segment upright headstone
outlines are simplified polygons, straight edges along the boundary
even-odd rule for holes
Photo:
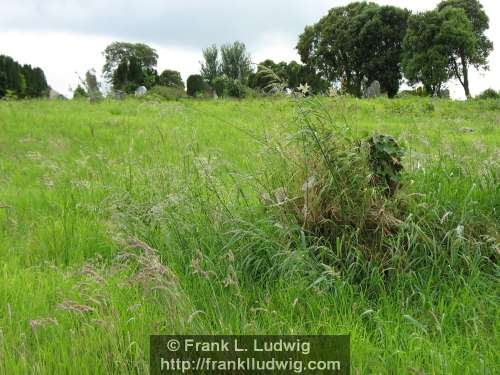
[[[367,87],[364,94],[365,98],[370,98],[377,97],[381,95],[381,87],[379,81],[375,80]]]
[[[118,90],[114,90],[113,93],[114,98],[117,100],[123,100],[125,96],[125,95],[124,91]]]
[[[87,70],[85,77],[85,84],[87,92],[88,93],[90,102],[95,102],[102,98],[102,94],[100,91],[95,71],[93,69],[88,71]]]

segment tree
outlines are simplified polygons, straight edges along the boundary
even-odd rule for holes
[[[4,95],[8,90],[19,96],[23,94],[23,78],[20,65],[14,60],[10,56],[0,55],[0,70],[3,74],[4,87],[1,89],[4,91]]]
[[[144,44],[138,43],[114,42],[106,48],[103,54],[105,58],[105,64],[103,68],[103,72],[106,79],[113,84],[113,88],[120,90],[143,85],[149,88],[153,86],[157,80],[156,68],[158,56],[155,50]]]
[[[370,81],[377,80],[381,83],[382,90],[392,97],[397,93],[401,77],[401,66],[402,43],[404,38],[409,11],[391,6],[381,6],[373,3],[355,2],[344,6],[332,8],[329,13],[312,26],[307,26],[299,38],[297,49],[303,63],[307,65],[310,70],[317,72],[331,82],[341,82],[344,90],[356,96],[361,96],[363,84]]]
[[[0,98],[5,96],[5,95],[7,91],[7,77],[6,73],[0,70]]]
[[[88,96],[88,95],[84,88],[79,84],[78,84],[77,88],[74,90],[73,95],[73,99],[87,98]]]
[[[217,46],[215,45],[210,46],[203,50],[203,55],[204,61],[200,62],[201,68],[201,76],[207,81],[212,84],[214,80],[218,77],[222,75],[221,69],[221,65],[219,59],[219,54]]]
[[[252,71],[251,64],[251,59],[249,53],[247,52],[245,44],[237,41],[232,44],[226,44],[221,47],[221,72],[229,78],[239,81],[246,84],[249,76]]]
[[[173,70],[169,70],[167,69],[162,72],[159,77],[158,82],[161,86],[175,87],[179,88],[184,89],[184,82],[182,81],[181,74],[177,71]]]
[[[477,0],[445,0],[438,4],[437,9],[443,16],[447,20],[442,29],[444,40],[443,42],[447,44],[450,69],[452,73],[453,77],[457,78],[463,87],[467,98],[471,97],[469,85],[469,78],[468,71],[471,66],[478,70],[483,69],[488,69],[488,64],[487,59],[493,48],[493,43],[486,37],[485,32],[489,27],[489,19],[485,12],[481,3]]]
[[[32,79],[30,83],[30,87],[35,97],[47,96],[48,94],[48,86],[45,75],[42,69],[36,66],[33,70],[33,74]]]
[[[251,73],[249,77],[248,83],[251,88],[267,91],[270,89],[269,85],[273,83],[273,79],[268,75],[268,70],[265,68],[271,69],[283,82],[287,83],[288,79],[286,69],[287,65],[284,61],[277,65],[272,59],[267,59],[257,65],[257,70],[255,73]]]
[[[491,88],[489,88],[480,93],[477,97],[479,99],[500,99],[500,92],[498,92]]]
[[[448,66],[448,56],[446,48],[442,41],[441,33],[443,18],[437,11],[430,11],[414,15],[409,19],[407,33],[403,43],[404,49],[402,64],[404,73],[410,84],[415,84],[420,82],[424,85],[425,91],[433,96],[439,96],[439,95],[444,84],[450,77]]]
[[[44,73],[42,69],[38,67],[33,68],[32,66],[27,64],[22,66],[19,63],[8,56],[0,55],[0,97],[4,96],[9,91],[18,97],[30,97],[32,98],[47,95],[48,91],[48,87]]]
[[[33,68],[32,69],[32,65],[24,64],[21,69],[22,76],[24,77],[24,85],[23,96],[32,98],[39,97],[46,95],[48,90],[48,86],[46,80],[43,70],[37,67]]]
[[[268,75],[269,71],[266,69],[271,69],[284,84],[288,88],[292,90],[296,89],[299,85],[307,83],[311,88],[312,93],[318,94],[326,91],[329,86],[328,82],[324,80],[310,68],[308,66],[300,64],[295,61],[288,63],[284,62],[276,63],[270,59],[268,59],[258,64],[256,72],[250,74],[248,83],[251,88],[267,91],[271,88],[270,84],[274,83],[273,79]]]
[[[200,75],[192,75],[188,77],[187,82],[187,94],[190,96],[195,96],[198,94],[203,92],[205,88],[205,81],[204,81],[202,76]]]
[[[380,83],[382,91],[387,93],[390,98],[394,97],[398,92],[402,78],[401,63],[403,48],[403,42],[406,32],[409,13],[407,10],[392,6],[366,6],[359,16],[353,21],[358,23],[354,28],[357,36],[357,44],[362,47],[361,68],[368,84],[376,80]]]

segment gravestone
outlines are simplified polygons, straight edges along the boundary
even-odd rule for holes
[[[123,100],[125,97],[125,92],[120,90],[114,90],[113,95],[116,100]]]
[[[373,81],[367,89],[366,89],[364,94],[365,98],[370,98],[377,97],[381,95],[381,87],[379,81],[375,80],[376,81]]]
[[[147,92],[147,88],[144,86],[139,86],[135,91],[135,96],[144,96]]]

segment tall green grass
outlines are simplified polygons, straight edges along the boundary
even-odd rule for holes
[[[269,98],[265,100],[152,102],[133,100],[100,103],[31,101],[0,102],[0,374],[147,373],[149,333],[316,334],[351,334],[353,373],[493,374],[497,372],[498,333],[499,175],[499,101],[458,102],[412,98],[396,100],[314,99],[289,100]],[[351,144],[376,132],[392,135],[407,148],[401,190],[390,200],[369,186],[370,170]],[[295,201],[312,169],[323,174],[321,196],[335,203],[340,215],[356,219],[349,225],[337,223],[327,237],[313,225],[305,225],[286,201]],[[360,229],[363,204],[374,199],[399,220],[397,227],[369,241]],[[315,134],[330,134],[333,141],[317,138],[333,147],[327,154],[332,171],[323,170],[325,153],[317,153]],[[261,199],[265,192],[274,201],[270,205]]]

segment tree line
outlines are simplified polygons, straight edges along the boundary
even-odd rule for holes
[[[334,8],[314,25],[308,26],[300,36],[297,48],[303,62],[332,82],[339,82],[342,90],[356,96],[360,96],[363,85],[377,79],[383,91],[391,98],[397,94],[403,75],[411,85],[422,84],[426,93],[430,95],[439,95],[447,81],[455,77],[462,85],[466,96],[470,97],[468,68],[487,69],[487,59],[494,46],[485,34],[490,22],[479,0],[442,0],[434,10],[413,14],[407,10],[392,6],[380,6],[374,3],[358,2]]]
[[[493,48],[493,43],[484,35],[489,26],[489,20],[479,0],[442,0],[433,10],[417,13],[394,6],[385,6],[363,1],[333,8],[315,24],[307,26],[298,38],[297,49],[301,62],[276,62],[269,59],[253,65],[245,44],[238,41],[220,46],[212,45],[204,49],[199,73],[189,76],[185,85],[178,71],[168,69],[157,73],[158,54],[154,49],[143,43],[114,42],[104,50],[103,76],[115,92],[134,93],[140,85],[166,96],[181,96],[185,92],[191,96],[220,96],[243,97],[252,93],[271,93],[275,90],[294,90],[301,85],[306,85],[308,92],[315,94],[326,93],[332,86],[341,92],[360,98],[373,81],[378,81],[382,93],[394,98],[405,78],[411,86],[420,85],[419,93],[438,97],[444,94],[447,81],[457,79],[463,87],[466,97],[471,97],[469,69],[488,69],[487,59]],[[48,87],[42,70],[28,65],[22,66],[7,56],[0,56],[0,97],[8,93],[21,97],[35,97],[47,95]],[[75,97],[88,95],[88,83],[96,79],[88,74],[74,92]],[[97,82],[89,90],[97,93]]]
[[[187,95],[210,95],[243,97],[249,90],[264,92],[272,90],[271,80],[281,80],[283,89],[294,89],[305,83],[313,94],[324,93],[334,85],[341,92],[360,97],[372,81],[379,81],[382,92],[391,97],[396,96],[404,77],[411,86],[420,85],[424,88],[419,91],[427,95],[442,96],[446,83],[451,79],[457,79],[463,87],[466,96],[470,97],[469,68],[488,69],[487,59],[493,48],[492,42],[486,37],[485,32],[489,26],[489,20],[479,0],[442,0],[434,10],[413,14],[409,10],[393,6],[382,6],[369,2],[356,2],[333,8],[315,24],[306,27],[299,37],[296,47],[302,62],[275,62],[268,59],[257,65],[256,70],[244,43],[238,42],[222,45],[219,49],[215,44],[204,49],[199,73],[187,78]],[[155,50],[146,45],[116,42],[106,48],[104,55],[107,61],[102,70],[114,89],[132,93],[139,85],[149,88],[159,85],[185,90],[179,72],[167,70],[158,75],[156,68],[158,55]]]
[[[28,64],[22,65],[10,57],[5,55],[0,55],[0,98],[7,96],[11,96],[19,98],[33,98],[47,96],[49,90],[43,69],[37,67],[33,67]]]

